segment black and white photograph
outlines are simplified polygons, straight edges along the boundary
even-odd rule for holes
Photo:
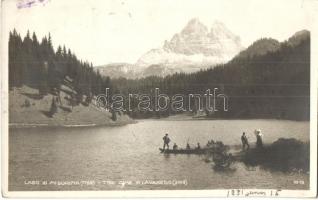
[[[317,187],[317,78],[317,23],[318,1],[311,0],[83,0],[2,0],[1,5],[1,66],[2,194],[6,197],[225,197],[316,197]]]

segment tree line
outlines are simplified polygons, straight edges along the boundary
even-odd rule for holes
[[[155,88],[160,88],[160,92],[166,94],[170,97],[176,94],[181,94],[187,96],[191,94],[204,94],[206,90],[217,88],[219,93],[229,96],[228,111],[212,112],[205,109],[203,115],[208,117],[241,118],[275,118],[309,120],[310,86],[310,36],[305,34],[288,40],[279,44],[279,49],[260,54],[253,52],[245,52],[240,57],[240,54],[226,64],[222,64],[190,74],[182,73],[176,73],[165,77],[153,76],[133,80],[124,78],[112,79],[100,75],[98,71],[94,70],[92,64],[81,60],[68,48],[59,46],[54,50],[50,34],[46,36],[39,42],[34,32],[31,37],[29,31],[23,39],[14,29],[10,34],[9,43],[9,88],[20,87],[24,84],[38,89],[41,96],[61,90],[62,84],[68,85],[73,89],[75,97],[77,103],[81,102],[82,97],[86,96],[85,102],[89,103],[94,95],[103,94],[106,88],[110,88],[110,94],[120,94],[124,96],[131,94],[147,94],[152,95]],[[177,113],[173,110],[169,109],[157,112],[143,111],[137,109],[139,101],[138,97],[133,99],[129,106],[134,109],[127,109],[127,102],[124,102],[128,114],[134,118],[165,117]],[[191,99],[190,104],[197,105],[196,99]],[[264,42],[260,46],[266,45],[266,39],[258,42]],[[193,112],[197,114],[198,110],[194,108]]]
[[[171,96],[175,94],[182,94],[186,96],[189,94],[202,94],[208,89],[218,88],[219,92],[229,96],[229,108],[227,112],[223,112],[220,106],[218,113],[205,111],[204,115],[208,117],[241,118],[277,118],[303,120],[309,120],[310,84],[310,35],[305,37],[297,38],[280,43],[277,50],[258,55],[254,53],[249,56],[249,52],[245,52],[243,56],[238,55],[228,63],[219,65],[190,74],[178,73],[164,77],[152,76],[134,80],[124,78],[120,78],[112,80],[113,84],[117,86],[122,95],[128,95],[129,93],[150,94],[154,88],[160,88],[161,92]],[[136,118],[155,117],[161,117],[168,116],[176,113],[170,109],[160,112],[141,111],[136,109],[128,112],[128,114]],[[136,108],[138,104],[138,99],[131,104]],[[258,42],[266,42],[266,40],[261,40]],[[196,108],[192,112],[197,113]]]
[[[80,103],[83,96],[85,95],[88,103],[90,102],[92,96],[102,93],[106,87],[111,88],[111,85],[109,77],[102,77],[99,72],[94,70],[92,63],[78,59],[72,51],[64,46],[58,46],[55,51],[53,47],[51,35],[45,36],[39,41],[34,31],[31,37],[29,30],[23,39],[17,32],[16,30],[10,31],[9,40],[9,88],[18,87],[25,85],[38,89],[40,96],[44,96],[50,93],[58,93],[61,89],[62,84],[66,84],[72,88],[73,92],[70,96],[74,96],[76,102]]]

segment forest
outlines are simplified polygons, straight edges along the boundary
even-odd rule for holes
[[[229,99],[227,111],[219,109],[213,111],[205,109],[204,113],[198,113],[198,109],[193,109],[192,114],[196,116],[202,116],[208,118],[272,118],[302,120],[309,120],[310,86],[310,35],[307,30],[300,35],[296,35],[285,41],[277,44],[277,49],[258,53],[253,46],[264,46],[268,43],[272,44],[266,38],[257,41],[226,64],[221,64],[192,74],[178,73],[164,77],[152,76],[139,79],[130,79],[122,78],[112,79],[100,75],[98,71],[94,69],[91,63],[78,59],[72,51],[64,46],[59,46],[54,50],[50,34],[39,41],[34,32],[31,37],[29,31],[23,39],[14,29],[10,34],[9,43],[9,88],[18,87],[25,85],[38,89],[40,95],[44,96],[50,93],[59,93],[62,84],[70,84],[74,92],[72,96],[76,105],[82,102],[83,96],[85,103],[91,103],[92,99],[97,95],[105,93],[105,88],[110,88],[110,92],[127,96],[131,93],[153,95],[155,88],[160,88],[161,92],[171,97],[176,94],[187,95],[192,94],[202,94],[209,89],[218,88],[219,93],[225,94]],[[138,109],[138,99],[132,99],[131,105],[132,109],[126,109],[126,113],[134,118],[160,118],[179,113],[171,109],[163,111],[142,111]],[[197,105],[195,98],[190,103]],[[222,101],[217,104],[223,106]],[[123,102],[126,107],[128,102]]]
[[[52,43],[51,35],[45,36],[40,42],[34,32],[31,37],[29,30],[23,39],[14,29],[10,34],[9,39],[9,88],[20,87],[26,85],[39,90],[39,95],[43,97],[49,93],[54,94],[58,94],[63,84],[68,84],[73,90],[72,98],[73,98],[75,106],[82,102],[83,96],[86,96],[85,101],[90,104],[93,96],[102,92],[106,87],[111,88],[109,77],[102,77],[99,72],[94,70],[91,63],[78,59],[72,51],[64,46],[58,46],[56,52],[54,49]]]
[[[163,77],[147,77],[140,79],[134,80],[122,78],[112,80],[112,82],[123,95],[139,92],[140,93],[153,94],[154,88],[160,88],[161,92],[167,94],[171,97],[175,94],[202,94],[208,89],[218,88],[220,93],[226,94],[229,99],[229,106],[228,111],[222,111],[222,102],[218,102],[219,107],[218,112],[213,112],[206,110],[202,115],[209,118],[271,118],[301,120],[308,120],[310,111],[309,107],[310,101],[310,35],[308,31],[304,31],[299,34],[294,36],[283,42],[278,44],[276,48],[271,51],[264,51],[260,47],[273,46],[271,39],[261,39],[257,41],[226,64],[218,65],[205,70],[190,74],[179,73]],[[173,110],[169,109],[162,112],[157,112],[141,111],[136,109],[128,113],[135,118],[156,117],[164,117],[177,113]],[[198,111],[194,108],[193,112],[196,116]],[[137,99],[134,106],[138,105]]]

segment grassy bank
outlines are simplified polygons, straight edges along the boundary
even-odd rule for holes
[[[117,115],[117,120],[113,122],[111,113],[95,106],[91,104],[87,106],[80,104],[77,106],[71,107],[67,99],[68,95],[67,92],[68,88],[64,85],[60,94],[61,98],[61,102],[58,106],[57,111],[52,117],[48,114],[51,106],[53,95],[49,94],[43,97],[38,96],[38,90],[26,86],[19,88],[13,88],[9,93],[9,122],[10,126],[18,127],[31,126],[92,126],[105,125],[109,126],[122,125],[135,122],[131,118],[126,115]]]

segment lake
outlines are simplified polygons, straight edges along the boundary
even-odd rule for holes
[[[163,145],[162,138],[166,132],[170,134],[171,146],[175,142],[181,147],[185,147],[187,140],[193,146],[199,141],[203,147],[209,139],[220,140],[229,145],[239,145],[242,132],[246,132],[250,143],[254,144],[256,139],[253,133],[254,129],[261,129],[264,136],[264,143],[270,143],[281,137],[299,139],[303,141],[309,141],[309,122],[301,122],[282,120],[182,120],[178,121],[160,120],[142,120],[137,123],[118,127],[88,127],[68,128],[64,127],[10,128],[9,139],[9,190],[13,191],[28,190],[92,190],[171,189],[218,189],[241,188],[292,189],[309,189],[309,174],[303,173],[288,173],[265,170],[259,167],[250,168],[239,162],[235,163],[230,170],[222,171],[214,171],[212,163],[204,162],[204,156],[192,155],[163,155],[157,149]],[[295,181],[301,181],[299,185]]]

